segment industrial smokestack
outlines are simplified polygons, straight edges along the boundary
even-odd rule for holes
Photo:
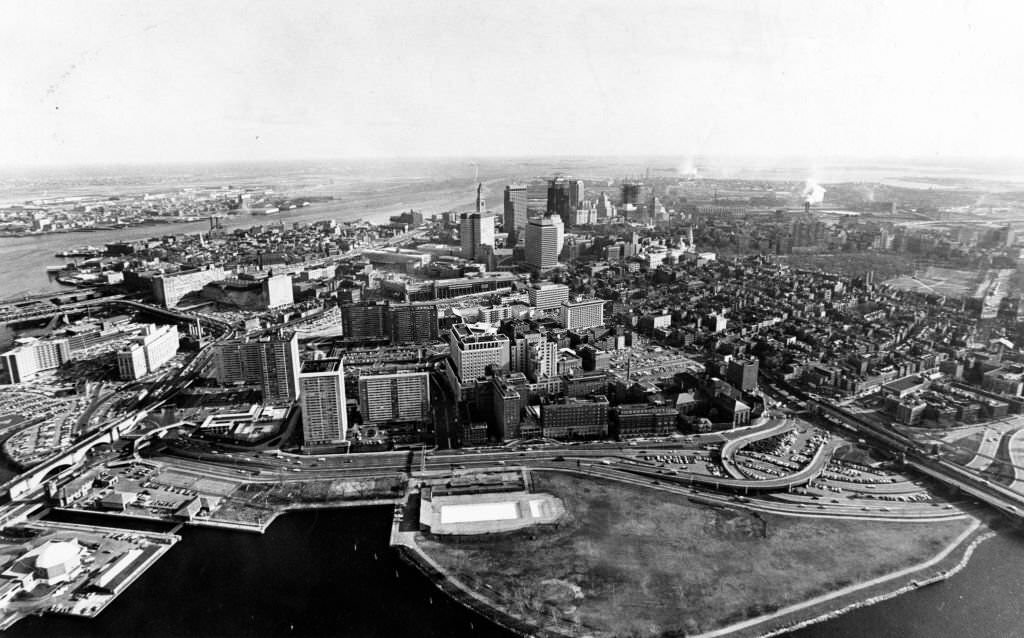
[[[814,181],[809,179],[807,179],[803,192],[803,196],[805,203],[814,204],[823,202],[823,201],[826,190]]]

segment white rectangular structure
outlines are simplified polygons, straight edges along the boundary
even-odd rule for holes
[[[518,503],[514,501],[504,501],[502,502],[492,502],[446,505],[441,506],[440,520],[442,524],[506,520],[512,520],[520,517]]]

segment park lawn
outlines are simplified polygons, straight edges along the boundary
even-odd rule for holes
[[[974,458],[981,446],[983,437],[987,435],[985,431],[979,431],[954,440],[943,448],[948,452],[945,458],[951,462],[962,465],[966,465]]]
[[[894,523],[765,515],[692,503],[682,496],[619,483],[550,472],[534,472],[534,489],[562,497],[568,513],[557,526],[492,537],[457,540],[418,536],[419,547],[466,585],[490,599],[497,607],[536,626],[581,635],[606,636],[680,636],[718,628],[928,560],[970,526],[968,518],[942,523]]]

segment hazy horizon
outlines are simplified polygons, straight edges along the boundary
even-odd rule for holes
[[[969,158],[1024,160],[1024,136],[1017,111],[1024,92],[1024,77],[1017,70],[1024,43],[1016,34],[1018,5],[985,2],[857,1],[666,2],[639,0],[626,6],[606,0],[549,4],[533,0],[499,4],[467,2],[218,2],[62,2],[10,3],[0,30],[0,52],[8,63],[0,67],[0,166],[123,165],[247,161],[358,161],[362,159],[477,158],[681,157],[802,158],[810,165],[840,158],[930,158],[944,163]]]

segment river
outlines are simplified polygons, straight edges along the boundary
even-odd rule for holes
[[[291,513],[276,520],[264,535],[196,528],[183,529],[184,539],[95,620],[80,620],[53,616],[26,618],[6,633],[12,637],[93,636],[212,637],[333,636],[347,638],[511,637],[484,619],[445,598],[423,576],[400,561],[387,546],[391,508],[352,508]],[[1024,538],[1006,531],[978,547],[967,567],[949,580],[790,634],[788,638],[1004,638],[1024,635],[1024,610],[1018,603],[1024,595]]]
[[[70,289],[58,283],[47,274],[47,267],[70,261],[54,256],[59,252],[82,245],[102,247],[109,242],[144,239],[167,235],[205,232],[209,231],[209,221],[138,226],[118,230],[48,234],[17,237],[0,237],[0,299],[32,293]],[[440,189],[419,194],[410,204],[399,200],[400,196],[378,200],[373,207],[357,206],[343,202],[328,202],[314,203],[309,207],[267,216],[255,216],[245,213],[224,218],[221,225],[228,230],[275,223],[280,220],[287,224],[301,221],[310,222],[329,219],[341,221],[364,219],[378,223],[409,208],[416,208],[428,215],[456,208],[467,208],[469,201],[466,195],[450,189]],[[465,190],[468,194],[472,189],[467,185]]]

